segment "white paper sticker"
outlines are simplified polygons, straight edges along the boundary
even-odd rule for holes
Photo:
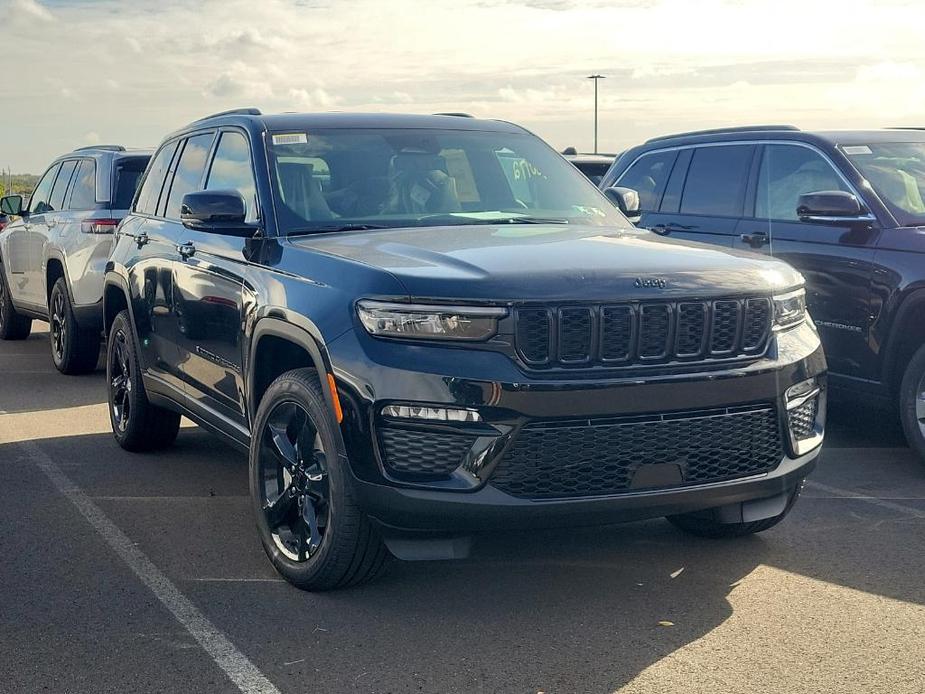
[[[286,134],[274,134],[272,137],[272,141],[274,145],[307,144],[308,140],[307,134],[303,133],[288,133]]]
[[[417,204],[423,207],[427,202],[431,196],[431,194],[426,188],[416,183],[412,187],[410,193],[411,199]]]
[[[872,153],[870,147],[863,145],[857,145],[855,146],[844,146],[843,149],[844,153],[848,155],[868,155]]]

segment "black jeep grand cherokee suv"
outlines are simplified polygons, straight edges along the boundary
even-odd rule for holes
[[[600,184],[638,189],[641,211],[639,225],[679,239],[696,240],[769,254],[788,262],[806,277],[807,305],[819,329],[828,360],[832,392],[898,408],[908,441],[925,464],[925,185],[925,129],[808,132],[789,126],[747,126],[658,137],[624,152]]]
[[[825,362],[815,328],[805,311],[801,276],[778,260],[675,242],[634,228],[591,183],[542,141],[515,125],[453,116],[275,115],[243,110],[205,118],[168,137],[150,163],[131,214],[121,226],[105,281],[110,413],[116,438],[128,450],[152,449],[173,442],[182,413],[249,451],[252,502],[263,547],[279,572],[300,588],[325,589],[368,580],[392,553],[407,559],[463,555],[469,532],[492,527],[534,527],[664,516],[686,531],[713,536],[743,535],[770,527],[788,513],[819,451],[824,427]]]

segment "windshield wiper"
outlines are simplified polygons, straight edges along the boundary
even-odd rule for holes
[[[495,218],[471,217],[453,214],[437,214],[429,216],[422,217],[417,220],[418,225],[436,224],[459,225],[477,224],[484,225],[527,224],[569,224],[569,220],[564,218],[548,218],[524,216],[518,216]]]
[[[308,227],[296,229],[289,232],[285,235],[288,237],[309,235],[318,233],[346,231],[369,230],[391,228],[387,225],[363,223],[346,223],[344,224],[339,224],[321,225],[313,227]]]

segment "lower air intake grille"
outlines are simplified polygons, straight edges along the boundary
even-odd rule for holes
[[[788,412],[791,431],[797,441],[810,438],[814,435],[814,429],[817,416],[818,402],[818,398],[813,398]]]
[[[606,495],[644,488],[633,484],[634,475],[643,465],[676,465],[680,473],[680,486],[721,481],[771,471],[784,457],[776,411],[772,405],[727,410],[667,414],[575,423],[537,423],[526,426],[518,435],[496,469],[490,481],[498,489],[519,498],[544,499]]]
[[[469,451],[476,440],[476,436],[458,435],[389,427],[380,427],[379,432],[384,461],[387,467],[399,473],[407,473],[444,476],[454,471],[463,461],[465,454]]]

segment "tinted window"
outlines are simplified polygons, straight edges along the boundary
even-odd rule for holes
[[[742,201],[753,153],[753,146],[748,145],[702,147],[695,150],[686,180],[680,208],[681,213],[733,217],[742,215]]]
[[[645,211],[656,211],[659,206],[660,200],[677,155],[677,151],[668,151],[644,155],[633,164],[620,178],[617,185],[634,189],[639,193],[640,201],[640,210]]]
[[[140,179],[148,162],[148,157],[121,158],[115,163],[112,203],[111,208],[118,210],[124,210],[129,208],[134,197]]]
[[[256,220],[256,190],[248,143],[245,137],[237,132],[223,132],[221,136],[209,173],[206,190],[236,190],[241,194],[247,205],[246,221],[251,222]]]
[[[64,200],[71,177],[78,163],[74,160],[70,160],[63,163],[57,177],[50,196],[49,205],[52,210],[61,210],[63,207]]]
[[[182,199],[187,193],[194,192],[201,189],[200,183],[204,172],[208,154],[213,138],[213,133],[197,135],[188,139],[181,154],[173,179],[165,211],[165,217],[173,219],[179,219]]]
[[[797,209],[799,196],[805,193],[836,190],[850,192],[847,187],[829,163],[816,152],[805,147],[782,145],[768,145],[765,149],[759,174],[756,196],[756,217],[783,220],[798,220]]]
[[[897,143],[893,142],[864,145],[842,145],[841,149],[873,187],[902,226],[925,226],[925,143],[919,142]]]
[[[50,168],[39,182],[33,192],[30,199],[29,212],[32,214],[40,214],[50,210],[49,199],[52,187],[59,169],[61,165],[57,164]]]
[[[77,170],[68,207],[72,210],[89,210],[95,208],[96,198],[95,190],[96,172],[95,162],[91,160],[82,160]]]
[[[156,211],[158,201],[165,177],[177,146],[177,142],[170,142],[162,147],[157,153],[149,167],[137,199],[134,210],[140,213],[154,215]]]

